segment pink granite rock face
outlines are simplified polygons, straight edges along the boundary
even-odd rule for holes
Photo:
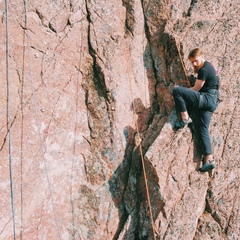
[[[130,0],[118,1],[39,1],[35,0],[19,2],[15,0],[7,2],[8,9],[6,13],[5,1],[1,1],[0,44],[1,57],[0,62],[1,83],[0,94],[0,198],[0,239],[58,239],[89,239],[93,240],[114,239],[155,239],[179,239],[190,240],[213,239],[239,239],[240,204],[239,183],[240,170],[239,133],[239,74],[240,69],[239,12],[239,1],[178,1],[134,1]],[[187,58],[189,51],[196,47],[202,48],[206,59],[212,62],[219,72],[221,83],[221,102],[213,116],[210,129],[216,168],[212,174],[197,172],[200,163],[201,153],[194,125],[177,131],[172,127],[177,118],[171,93],[174,83],[187,87],[186,75],[193,72]],[[147,181],[153,219],[151,222],[145,177]],[[12,170],[10,178],[10,165]]]

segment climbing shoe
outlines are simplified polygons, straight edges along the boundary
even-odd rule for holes
[[[175,127],[178,128],[182,128],[187,125],[192,123],[192,119],[189,117],[187,121],[181,120],[177,122],[176,121]]]
[[[206,163],[201,167],[203,168],[199,168],[199,171],[202,172],[206,172],[211,170],[215,168],[215,165],[212,163]]]

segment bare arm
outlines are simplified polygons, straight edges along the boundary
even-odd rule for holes
[[[205,82],[205,81],[197,79],[195,82],[194,86],[189,89],[191,89],[196,91],[200,91],[200,90],[203,86]]]

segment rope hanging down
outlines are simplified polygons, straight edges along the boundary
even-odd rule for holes
[[[183,61],[182,56],[180,52],[180,50],[178,46],[174,32],[173,22],[172,21],[170,16],[170,12],[169,10],[165,11],[167,12],[168,22],[170,24],[171,32],[173,38],[177,51],[179,57],[184,73],[186,80],[180,80],[180,82],[187,82],[188,87],[190,87],[190,83],[187,73],[185,65]]]
[[[152,229],[154,240],[156,240],[155,232],[158,233],[155,227],[154,222],[152,211],[151,202],[150,198],[148,185],[147,180],[146,172],[143,154],[142,149],[141,140],[139,131],[139,127],[137,121],[134,117],[135,125],[136,125],[137,135],[138,138],[140,143],[139,146],[141,159],[142,163],[144,179],[146,188],[147,199],[149,208],[149,212],[151,221]],[[172,34],[178,54],[186,79],[187,80],[181,80],[181,82],[187,82],[188,87],[190,87],[190,83],[188,78],[186,68],[183,61],[176,39],[174,35],[173,26],[172,22],[169,15],[169,21],[171,25]],[[133,109],[134,116],[135,116],[136,116],[136,112],[134,102],[132,87],[131,80],[128,67],[127,67],[128,81],[129,81],[131,96],[132,97]],[[124,41],[124,54],[126,61],[127,65],[129,67],[128,58],[126,55],[126,45]],[[121,19],[120,17],[120,13],[119,15],[119,19]]]
[[[146,171],[145,165],[142,148],[141,140],[140,136],[139,127],[137,121],[138,120],[134,118],[134,119],[136,127],[137,135],[139,142],[139,147],[141,159],[143,171],[144,179],[146,190],[147,200],[149,208],[149,212],[150,216],[152,229],[154,240],[156,240],[155,232],[157,232],[155,228],[153,216],[152,211],[152,209],[150,197],[148,185]],[[131,81],[129,73],[129,70],[128,72],[128,78],[130,87],[131,97],[132,97],[133,109],[134,116],[135,116],[138,114],[136,114],[136,110],[135,108],[133,94]],[[128,66],[128,62],[127,60],[127,64]]]
[[[188,87],[190,87],[190,84],[186,69],[186,68],[183,61],[178,45],[176,39],[174,35],[174,32],[172,32],[173,40],[174,38],[175,45],[177,49],[178,55],[183,69],[186,79],[187,80],[180,80],[180,82],[187,82]]]
[[[58,236],[60,240],[61,240],[61,237],[57,219],[56,213],[54,205],[53,197],[50,182],[49,177],[46,160],[44,156],[43,146],[40,128],[37,111],[37,106],[34,92],[35,92],[33,85],[33,80],[31,67],[30,50],[30,38],[28,32],[29,32],[28,27],[28,17],[27,0],[24,0],[25,14],[25,21],[26,35],[27,41],[28,55],[28,59],[30,76],[31,88],[32,92],[32,96],[34,104],[34,108],[36,124],[37,125],[39,138],[41,154],[43,159],[44,165],[47,181],[50,197],[55,222]]]
[[[148,185],[146,171],[145,164],[143,156],[142,145],[140,140],[139,142],[139,149],[142,163],[144,180],[146,188],[147,199],[149,210],[149,211],[151,222],[152,229],[154,240],[156,240],[155,232],[157,232],[155,228],[152,211],[151,201],[150,198]],[[139,140],[141,139],[140,136],[138,123],[136,118],[135,120],[136,113],[136,109],[135,109],[133,93],[132,89],[132,85],[130,76],[129,72],[129,68],[127,67],[128,81],[129,83],[131,96],[132,100],[134,120],[136,128],[137,134],[137,136]],[[126,60],[127,65],[128,67],[129,66],[129,62],[128,59],[129,59],[126,53],[126,43],[124,40],[124,56]],[[120,21],[121,17],[119,6],[118,8],[118,13],[119,19]],[[123,23],[121,20],[121,29],[124,29]]]
[[[149,209],[149,213],[151,221],[151,225],[153,234],[154,240],[156,240],[155,231],[156,233],[152,211],[152,209],[150,197],[148,185],[146,171],[145,165],[142,148],[141,140],[140,135],[138,123],[136,118],[135,120],[136,112],[132,88],[131,77],[130,79],[129,67],[128,69],[129,63],[128,59],[126,52],[126,44],[124,40],[124,56],[126,60],[127,70],[128,79],[129,83],[131,96],[133,109],[134,118],[137,134],[137,135],[139,142],[139,147],[141,160],[142,164],[144,179],[146,190],[147,200]],[[121,19],[120,17],[120,13],[119,15],[119,19]],[[123,29],[123,26],[121,26],[122,28],[120,29]]]
[[[8,133],[9,153],[9,167],[10,181],[11,201],[12,214],[13,228],[13,236],[14,240],[16,240],[16,229],[15,218],[14,199],[13,181],[12,166],[12,143],[11,134],[12,136],[11,127],[11,105],[10,86],[10,76],[9,57],[9,40],[8,21],[8,0],[5,0],[5,4],[6,22],[6,65],[7,85],[7,119]]]

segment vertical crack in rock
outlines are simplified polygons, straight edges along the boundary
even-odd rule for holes
[[[159,111],[159,106],[157,96],[157,90],[156,92],[157,86],[157,70],[155,66],[155,60],[152,53],[151,41],[149,29],[146,18],[145,13],[144,15],[144,30],[146,38],[148,43],[144,54],[144,64],[148,72],[151,71],[153,71],[154,81],[155,79],[154,90],[154,95],[152,92],[150,95],[152,99],[150,100],[152,109],[154,113],[158,113]],[[144,13],[143,1],[141,1],[143,11]],[[150,61],[150,68],[147,68],[146,65],[147,67]]]
[[[237,111],[238,105],[239,104],[236,104],[232,113],[232,115],[230,121],[230,126],[228,127],[228,131],[225,137],[224,142],[222,154],[221,158],[222,156],[222,159],[224,155],[226,150],[226,147],[228,147],[227,143],[229,135],[232,129],[233,121],[235,115]]]
[[[228,186],[230,191],[234,189],[235,193],[231,199],[230,197],[229,204],[229,210],[230,210],[227,215],[223,215],[225,214],[219,209],[215,202],[217,201],[214,198],[214,193],[212,189],[211,183],[210,181],[210,186],[208,190],[207,191],[205,212],[208,212],[219,226],[223,234],[227,235],[225,237],[229,236],[230,235],[229,230],[230,232],[232,228],[231,225],[232,219],[237,208],[236,204],[238,203],[239,188],[239,184],[235,183],[237,182],[232,182],[231,186]],[[219,199],[218,202],[224,202],[224,200]],[[223,196],[221,195],[221,197],[225,197]],[[226,199],[229,199],[226,197],[225,195]]]
[[[190,17],[192,13],[193,8],[194,8],[198,1],[199,0],[191,0],[191,3],[189,8],[187,12],[187,16]]]
[[[97,92],[98,90],[98,94],[100,97],[104,97],[105,101],[110,103],[112,100],[110,96],[109,91],[106,86],[104,74],[100,66],[97,61],[97,58],[101,59],[97,54],[96,50],[92,47],[91,41],[90,26],[92,22],[91,23],[90,13],[87,7],[87,18],[89,23],[88,32],[88,42],[89,52],[93,60],[93,79]]]
[[[222,229],[221,222],[221,221],[216,210],[215,209],[215,212],[213,208],[212,210],[211,201],[212,203],[213,193],[211,189],[208,189],[207,192],[206,198],[206,202],[205,211],[211,214],[213,218],[221,227]]]
[[[238,206],[235,205],[238,204],[239,187],[239,184],[236,188],[236,192],[234,197],[235,201],[234,200],[233,205],[231,211],[231,215],[230,213],[229,218],[225,229],[225,233],[228,235],[229,232],[233,229],[231,225],[231,222],[233,222],[233,217],[235,213],[236,209],[238,209]]]
[[[135,0],[122,0],[123,5],[126,9],[126,17],[125,21],[126,35],[130,34],[129,33],[133,36],[134,36],[135,18],[134,13],[135,9],[134,11],[134,6]]]
[[[92,184],[96,184],[100,181],[105,181],[110,175],[112,161],[116,158],[113,145],[113,138],[114,130],[113,130],[115,102],[112,96],[111,91],[107,86],[105,80],[104,69],[101,58],[98,54],[98,49],[94,49],[91,42],[93,41],[97,41],[94,31],[94,25],[91,20],[91,14],[86,1],[86,8],[88,24],[88,48],[91,59],[89,62],[87,73],[83,79],[83,83],[82,85],[85,91],[85,101],[88,111],[88,122],[91,139],[91,155],[88,160],[86,168]]]

